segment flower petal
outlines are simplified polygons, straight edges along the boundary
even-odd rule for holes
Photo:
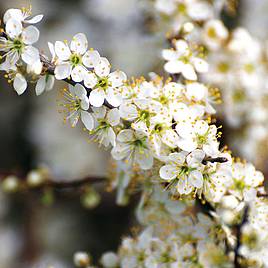
[[[95,71],[97,75],[101,77],[105,77],[109,75],[110,71],[110,64],[108,60],[106,58],[102,57],[99,61],[95,67]]]
[[[94,129],[94,121],[93,117],[90,113],[85,111],[81,111],[81,120],[87,129],[90,131]]]
[[[88,45],[87,37],[82,33],[77,33],[73,38],[70,45],[71,51],[72,51],[81,55],[82,55],[86,52]]]
[[[90,50],[86,52],[82,58],[82,61],[85,66],[89,68],[94,68],[100,60],[101,58],[99,52],[95,50]]]
[[[110,83],[111,81],[112,87],[118,87],[124,84],[122,83],[127,80],[127,77],[125,73],[121,71],[116,71],[111,73],[110,72],[108,79]]]
[[[38,96],[42,94],[45,90],[46,86],[46,78],[45,76],[41,76],[38,80],[36,84],[35,91],[36,91],[36,95]]]
[[[28,20],[25,20],[25,23],[31,24],[35,24],[39,22],[43,19],[43,15],[42,14],[38,14],[40,15],[37,15],[32,18]]]
[[[34,26],[29,26],[23,30],[22,33],[22,39],[24,43],[29,45],[33,44],[37,42],[39,38],[39,34],[40,34],[38,29]]]
[[[119,124],[120,122],[120,117],[119,110],[117,108],[113,108],[115,109],[112,109],[108,112],[107,117],[107,121],[111,126],[115,126]]]
[[[58,80],[62,80],[67,78],[70,77],[71,71],[71,65],[68,63],[61,63],[63,64],[56,65],[55,70],[55,78]]]
[[[203,186],[203,176],[201,172],[197,170],[192,171],[189,175],[188,180],[188,181],[193,187],[200,188]]]
[[[92,90],[89,97],[89,100],[92,106],[93,105],[95,107],[99,107],[103,105],[105,98],[105,94],[103,90],[101,89],[94,89],[96,90]]]
[[[184,64],[184,66],[182,68],[182,73],[185,78],[189,80],[197,80],[197,76],[193,67],[191,64]]]
[[[6,24],[9,20],[14,19],[18,20],[19,22],[23,21],[23,14],[21,10],[22,9],[8,9],[5,13],[3,19],[4,24]]]
[[[127,142],[135,140],[134,139],[134,134],[133,130],[129,129],[127,129],[120,131],[120,132],[117,137],[118,141],[127,143]]]
[[[68,45],[63,42],[59,41],[56,41],[55,46],[55,52],[57,56],[60,60],[64,61],[69,59],[71,55],[71,52],[68,46]]]
[[[38,49],[32,46],[26,46],[23,51],[22,55],[21,56],[23,61],[28,64],[31,65],[33,65],[35,62],[40,61],[40,58]]]
[[[13,85],[15,90],[18,94],[19,95],[23,94],[25,91],[27,87],[27,82],[23,75],[22,75],[19,73],[17,73],[13,82]]]
[[[23,27],[20,21],[13,19],[11,19],[7,21],[6,27],[6,31],[7,35],[11,37],[11,38],[15,38],[19,36],[22,32]]]
[[[159,173],[161,178],[165,180],[170,181],[176,178],[178,174],[178,170],[177,170],[176,166],[170,165],[165,165],[161,167]]]
[[[76,66],[72,69],[71,74],[71,78],[72,76],[73,81],[78,82],[80,82],[84,80],[85,75],[87,71],[83,66],[79,65],[77,66]]]

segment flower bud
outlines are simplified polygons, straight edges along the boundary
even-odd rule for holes
[[[84,207],[87,208],[92,209],[98,206],[100,202],[101,199],[99,194],[96,190],[92,188],[88,188],[81,198],[81,201]]]
[[[27,182],[30,187],[36,187],[40,185],[44,182],[44,177],[41,171],[36,170],[32,170],[34,171],[29,172],[27,176]]]
[[[87,267],[90,263],[90,258],[88,254],[84,252],[78,252],[74,254],[74,262],[75,266],[80,267]]]
[[[15,176],[12,175],[7,177],[3,180],[2,185],[3,192],[4,191],[9,193],[13,193],[17,191],[19,186],[19,179]]]
[[[115,253],[111,252],[106,252],[108,253],[103,254],[101,258],[101,264],[106,268],[113,268],[118,266],[118,257]]]

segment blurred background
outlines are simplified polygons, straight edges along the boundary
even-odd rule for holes
[[[55,202],[49,206],[43,205],[38,194],[7,195],[0,193],[0,268],[46,267],[50,265],[56,268],[73,267],[72,262],[73,253],[78,250],[90,251],[96,260],[102,252],[116,249],[123,235],[127,235],[131,226],[135,225],[133,214],[135,204],[135,200],[126,207],[118,207],[115,203],[115,196],[100,188],[103,203],[95,209],[89,210],[81,206],[79,194],[64,193],[56,197]],[[109,175],[109,154],[89,141],[87,134],[78,127],[73,129],[63,123],[62,117],[59,113],[56,101],[59,97],[58,90],[64,85],[58,82],[52,92],[46,93],[37,98],[33,89],[19,97],[6,80],[0,76],[0,173],[11,171],[23,173],[40,166],[49,167],[56,181],[83,178],[84,176],[105,177]],[[138,0],[11,0],[0,0],[0,14],[4,14],[6,9],[32,6],[34,14],[44,14],[44,19],[38,26],[41,33],[39,46],[48,56],[47,41],[70,40],[75,33],[82,32],[87,35],[90,47],[97,48],[99,52],[110,60],[114,68],[124,70],[129,77],[144,75],[160,69],[160,54],[165,35],[152,33],[151,17],[144,13],[144,1]],[[262,40],[268,38],[268,31],[262,30],[268,26],[268,0],[242,0],[236,18],[226,18],[230,25],[243,25],[254,35]],[[227,141],[233,136],[232,130],[227,127],[223,131]],[[264,165],[260,165],[261,170],[265,172]],[[235,153],[240,151],[233,146]]]

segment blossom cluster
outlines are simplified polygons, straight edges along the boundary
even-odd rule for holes
[[[256,39],[245,28],[239,27],[229,30],[221,19],[221,15],[222,11],[227,9],[232,11],[234,7],[235,1],[202,1],[200,0],[186,1],[169,0],[171,1],[153,0],[155,15],[158,25],[165,25],[164,29],[168,31],[168,35],[179,40],[173,41],[172,47],[174,52],[163,50],[163,57],[167,62],[164,69],[171,74],[176,73],[181,73],[182,64],[193,62],[194,55],[186,57],[182,49],[180,49],[181,55],[178,55],[177,45],[185,48],[187,47],[181,43],[186,39],[196,46],[202,48],[202,54],[206,54],[208,60],[210,65],[210,70],[204,75],[199,76],[203,82],[219,88],[223,100],[222,104],[218,109],[225,122],[232,130],[235,134],[229,142],[242,155],[248,159],[262,166],[262,159],[266,158],[266,151],[262,149],[267,142],[268,132],[266,123],[268,116],[266,98],[267,100],[267,43]],[[188,65],[188,69],[184,67],[183,70],[187,74],[186,79],[193,80],[196,76]],[[191,65],[199,72],[199,70],[195,68],[195,64]],[[186,54],[189,54],[189,50],[186,50]],[[237,130],[243,128],[243,132]]]
[[[38,23],[42,18],[41,14],[29,20],[29,13],[24,10],[12,9],[5,13],[0,48],[3,53],[1,67],[7,74],[19,95],[27,89],[27,82],[35,83],[37,95],[52,88],[54,80],[63,80],[70,85],[61,91],[62,99],[59,104],[65,120],[74,127],[81,122],[91,138],[111,151],[112,158],[118,162],[116,173],[120,174],[112,185],[118,190],[119,196],[118,200],[122,202],[130,186],[141,186],[142,194],[137,214],[140,223],[147,227],[136,239],[128,238],[124,239],[117,255],[113,253],[105,254],[102,259],[102,266],[128,268],[145,267],[230,267],[239,255],[239,261],[259,267],[266,267],[268,247],[264,243],[268,235],[266,228],[268,218],[266,200],[259,195],[266,195],[262,185],[265,178],[253,165],[235,160],[227,149],[221,148],[218,138],[222,135],[212,118],[216,111],[213,106],[218,101],[219,95],[215,89],[201,82],[200,78],[211,76],[208,63],[204,58],[204,50],[196,38],[195,29],[200,30],[193,23],[183,21],[181,34],[170,41],[171,48],[163,49],[163,56],[166,61],[164,68],[171,76],[166,79],[151,72],[149,81],[142,77],[128,80],[126,74],[119,70],[113,71],[108,59],[99,55],[98,51],[88,47],[88,41],[83,33],[76,34],[71,41],[48,43],[51,54],[50,60],[32,46],[38,39],[39,33],[36,27],[28,24]],[[174,1],[168,2],[179,4],[180,10],[192,20],[206,22],[214,13],[210,9],[211,3],[204,1]],[[218,48],[225,42],[228,34],[221,23],[217,22],[213,27],[219,27],[219,31],[210,29],[211,25],[205,27],[208,39],[207,43],[211,50]],[[236,237],[233,230],[240,226],[241,237]],[[157,7],[167,8],[162,1],[157,1]],[[233,47],[240,46],[233,35]],[[206,212],[204,203],[209,204]]]

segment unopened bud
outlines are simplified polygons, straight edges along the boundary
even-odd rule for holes
[[[99,194],[96,190],[92,188],[88,188],[81,198],[81,201],[84,207],[91,209],[92,209],[99,205],[101,199]]]
[[[30,187],[36,187],[40,185],[44,182],[44,177],[41,171],[35,170],[30,172],[29,172],[27,176],[27,182]]]
[[[108,253],[103,254],[101,258],[101,264],[106,268],[114,268],[118,266],[118,257],[115,253],[111,252],[106,252]]]
[[[74,254],[74,262],[75,266],[80,267],[87,267],[90,263],[90,258],[88,254],[84,252],[78,252]]]
[[[19,179],[15,176],[12,175],[7,177],[3,180],[2,185],[3,192],[4,191],[10,193],[16,192],[18,190],[19,184]]]

